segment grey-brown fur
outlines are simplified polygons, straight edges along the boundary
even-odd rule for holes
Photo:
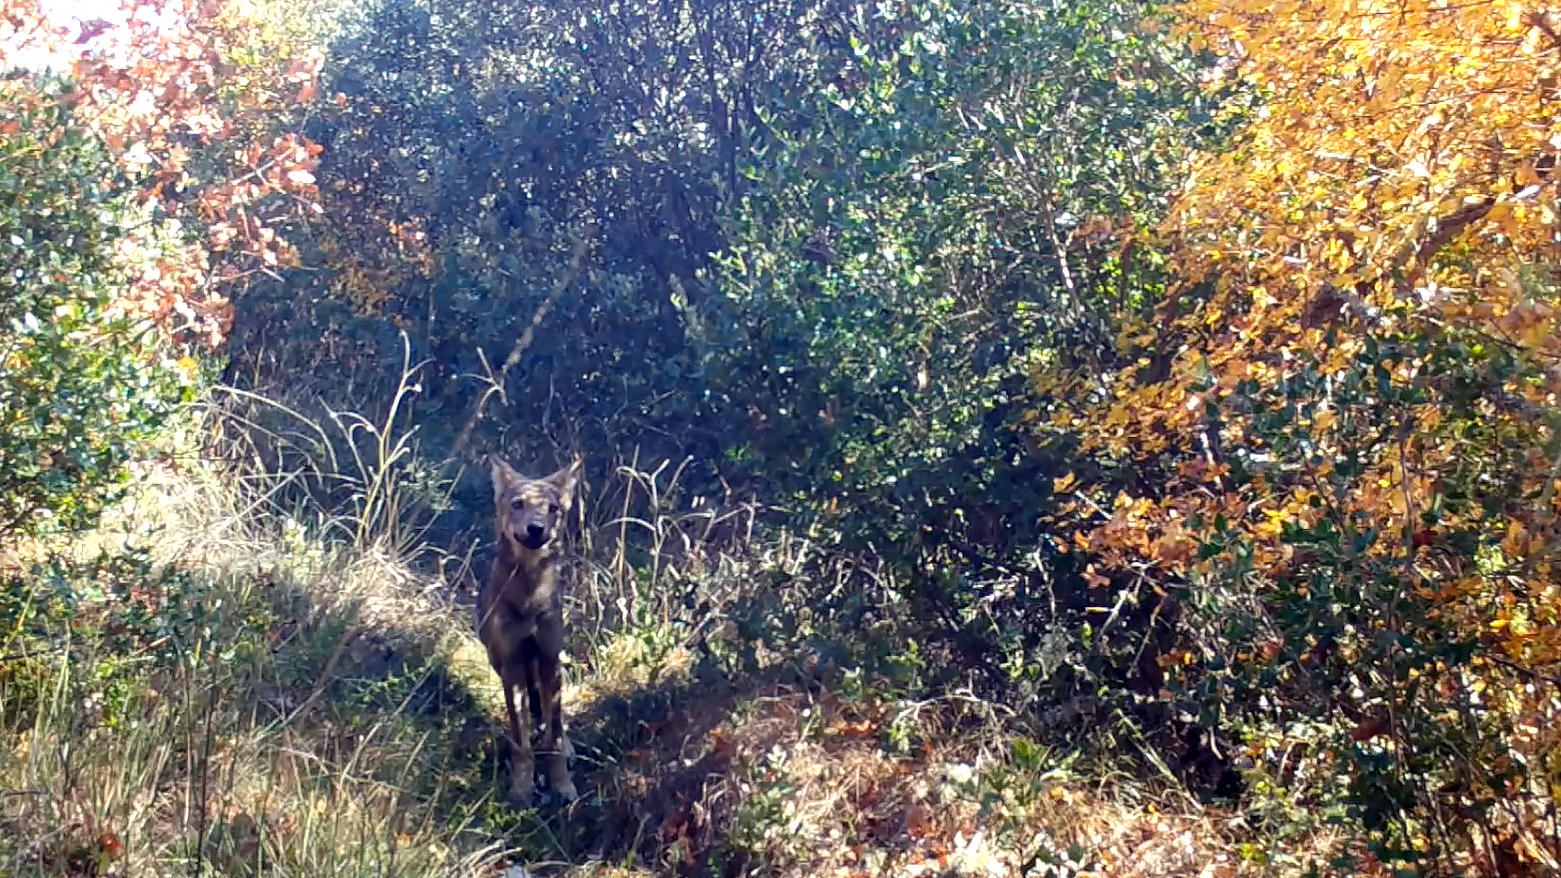
[[[560,539],[582,463],[579,459],[550,476],[535,480],[521,475],[495,454],[489,457],[494,491],[498,554],[477,599],[477,633],[503,686],[508,717],[511,759],[511,799],[518,808],[531,805],[535,767],[529,726],[523,729],[515,700],[517,691],[528,703],[533,723],[541,727],[540,755],[549,788],[565,802],[578,797],[567,768],[572,749],[563,728],[561,704],[562,673],[560,655],[565,644],[558,568],[563,559]]]

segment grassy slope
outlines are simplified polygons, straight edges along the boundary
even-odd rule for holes
[[[33,595],[21,614],[32,633],[0,632],[0,875],[215,874],[430,876],[547,874],[1019,875],[1032,874],[1171,875],[1269,874],[1256,861],[1298,842],[1257,838],[1240,820],[1136,783],[1080,777],[1065,751],[1015,741],[1015,721],[972,699],[912,703],[857,684],[826,691],[775,660],[753,675],[718,671],[708,626],[656,606],[657,575],[619,571],[628,591],[601,587],[602,565],[574,604],[574,657],[566,699],[583,802],[516,815],[501,806],[500,698],[462,604],[443,583],[376,549],[336,549],[283,518],[258,514],[248,492],[200,465],[150,470],[144,487],[113,524],[64,551],[78,566],[47,578],[23,556],[5,566],[11,592]],[[726,605],[742,600],[748,568],[728,557],[699,575],[725,579]],[[123,557],[126,544],[152,547],[143,564],[98,564],[99,551]],[[794,549],[777,542],[763,554],[769,564]],[[85,596],[71,614],[63,610],[66,592]]]

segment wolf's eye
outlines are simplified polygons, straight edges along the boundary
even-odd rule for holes
[[[550,514],[554,514],[555,515],[559,512],[560,508],[559,504],[555,502],[550,504],[549,510]]]
[[[522,499],[517,498],[511,501],[511,506],[513,510],[521,510],[524,508],[525,504]]]

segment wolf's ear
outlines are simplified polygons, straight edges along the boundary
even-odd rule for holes
[[[490,477],[493,484],[496,499],[508,485],[509,485],[519,478],[515,470],[496,453],[491,453],[486,457],[490,468]]]
[[[569,506],[572,502],[574,490],[577,485],[580,472],[583,465],[583,458],[576,457],[571,463],[543,480],[555,486],[560,491],[565,507]]]

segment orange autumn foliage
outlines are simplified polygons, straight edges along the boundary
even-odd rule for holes
[[[1114,470],[1157,475],[1078,487],[1071,548],[1090,552],[1096,585],[1112,570],[1171,588],[1218,590],[1225,619],[1247,627],[1228,659],[1256,663],[1296,705],[1341,713],[1357,724],[1388,714],[1401,751],[1433,753],[1459,721],[1492,730],[1466,750],[1468,789],[1561,747],[1555,686],[1561,653],[1561,300],[1556,294],[1561,258],[1561,15],[1526,3],[1187,0],[1176,8],[1182,33],[1222,59],[1211,80],[1238,79],[1253,101],[1229,149],[1197,158],[1159,234],[1170,248],[1176,281],[1154,320],[1128,324],[1118,343],[1138,369],[1118,377],[1109,400],[1056,415],[1052,427],[1080,435],[1083,451]],[[1454,640],[1474,651],[1464,660],[1434,650]],[[1053,389],[1078,388],[1080,379],[1052,377]],[[1338,663],[1334,677],[1312,673],[1326,660]],[[1319,697],[1318,679],[1344,680]],[[1170,362],[1158,375],[1148,367],[1156,357]]]
[[[1213,569],[1220,559],[1195,560],[1190,550],[1200,539],[1188,522],[1224,515],[1258,546],[1259,569],[1279,574],[1294,560],[1280,533],[1285,523],[1313,526],[1329,509],[1400,537],[1374,543],[1371,552],[1402,552],[1424,529],[1419,520],[1452,469],[1481,458],[1458,440],[1444,387],[1425,356],[1400,356],[1373,363],[1393,386],[1417,390],[1361,472],[1331,489],[1338,453],[1360,438],[1323,393],[1299,401],[1292,426],[1314,444],[1310,453],[1235,485],[1225,451],[1270,453],[1253,416],[1284,407],[1283,386],[1310,368],[1324,381],[1358,366],[1372,341],[1412,333],[1456,333],[1479,350],[1498,348],[1519,365],[1476,414],[1484,429],[1541,442],[1525,455],[1509,520],[1441,521],[1440,528],[1475,526],[1501,548],[1507,565],[1552,594],[1550,554],[1561,537],[1554,452],[1539,413],[1554,410],[1561,385],[1561,307],[1536,290],[1558,266],[1557,179],[1552,173],[1561,144],[1554,86],[1561,71],[1561,23],[1516,3],[1275,4],[1258,7],[1232,0],[1199,0],[1183,6],[1185,27],[1226,54],[1230,69],[1269,95],[1231,150],[1199,160],[1163,231],[1173,244],[1180,285],[1163,307],[1164,326],[1127,332],[1127,343],[1146,350],[1179,344],[1169,381],[1123,384],[1114,400],[1093,416],[1063,415],[1062,425],[1082,431],[1090,450],[1125,456],[1168,450],[1182,458],[1163,498],[1118,496],[1107,519],[1082,537],[1116,563],[1143,556],[1180,575]],[[1523,651],[1541,661],[1557,661],[1554,606],[1523,626],[1542,648]],[[1470,570],[1447,581],[1416,567],[1420,587],[1452,596]],[[1257,407],[1244,413],[1228,406],[1237,396]]]
[[[296,107],[314,100],[320,54],[292,49],[259,26],[246,5],[225,0],[125,0],[123,27],[87,21],[73,42],[66,27],[47,18],[33,0],[5,0],[0,9],[0,67],[39,56],[68,59],[74,88],[60,98],[74,105],[76,121],[101,139],[158,221],[158,231],[194,229],[194,233],[176,231],[173,246],[159,246],[150,234],[119,243],[133,282],[117,306],[129,315],[150,317],[169,338],[215,348],[223,342],[232,315],[223,289],[253,274],[296,262],[297,254],[281,231],[286,222],[320,213],[314,175],[321,147],[285,130]],[[235,60],[238,47],[251,59],[244,67]],[[31,99],[23,86],[11,98]]]

